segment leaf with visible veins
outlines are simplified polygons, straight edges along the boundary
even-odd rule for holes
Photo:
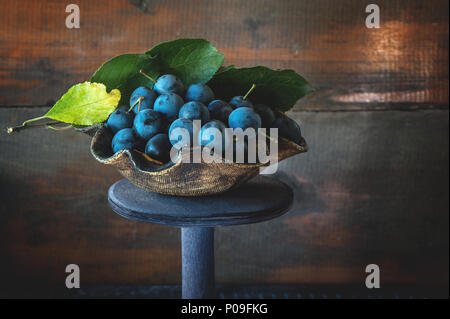
[[[274,70],[263,66],[259,66],[246,68],[235,68],[233,65],[228,67],[222,67],[208,83],[218,97],[228,100],[237,95],[244,95],[254,83],[256,87],[250,95],[249,99],[255,104],[265,104],[273,109],[281,111],[287,111],[292,108],[299,99],[305,96],[314,90],[304,78],[292,70]]]

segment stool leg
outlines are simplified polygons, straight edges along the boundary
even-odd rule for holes
[[[215,283],[214,258],[214,227],[185,227],[181,229],[182,252],[182,299],[214,298]]]

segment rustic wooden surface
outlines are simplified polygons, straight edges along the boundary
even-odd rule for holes
[[[449,250],[448,99],[448,1],[377,1],[381,9],[381,29],[368,29],[364,26],[366,2],[360,0],[274,1],[200,0],[188,1],[94,1],[80,0],[81,28],[73,31],[65,28],[65,3],[58,1],[3,1],[0,16],[0,290],[13,286],[27,289],[49,284],[64,285],[66,264],[75,263],[81,266],[82,284],[178,284],[181,279],[179,230],[170,228],[125,221],[110,210],[107,204],[107,188],[121,177],[116,171],[95,161],[89,153],[89,137],[72,131],[56,133],[48,130],[25,131],[8,137],[3,128],[41,114],[74,83],[87,79],[104,60],[122,52],[141,52],[161,41],[182,37],[204,37],[212,41],[226,56],[226,63],[241,66],[264,65],[297,70],[313,84],[317,91],[297,104],[291,116],[299,121],[311,151],[281,163],[278,176],[294,188],[296,199],[292,212],[271,222],[219,229],[216,233],[216,274],[218,283],[363,283],[365,266],[370,263],[380,264],[383,282],[431,283],[448,284]]]
[[[280,163],[279,178],[294,188],[295,202],[291,213],[267,223],[218,229],[216,233],[216,273],[218,283],[336,283],[361,282],[365,274],[363,268],[369,263],[377,263],[383,268],[383,282],[405,282],[440,283],[448,281],[448,146],[448,111],[391,112],[300,112],[291,114],[301,123],[312,149],[307,153]],[[0,203],[0,228],[1,280],[23,278],[63,284],[65,264],[76,263],[82,268],[83,284],[142,283],[174,284],[180,281],[180,261],[179,230],[166,227],[126,221],[116,215],[107,205],[107,188],[121,176],[111,168],[97,163],[89,154],[89,138],[83,134],[69,131],[57,133],[46,130],[22,132],[14,136],[0,135],[2,150],[0,173],[2,199]],[[0,110],[0,127],[19,118],[39,115],[45,108],[12,108]]]
[[[90,75],[108,58],[126,52],[143,52],[160,42],[180,37],[203,37],[211,40],[226,57],[225,63],[241,66],[266,65],[276,68],[292,68],[304,75],[318,91],[298,104],[297,108],[302,110],[383,109],[448,108],[448,8],[448,1],[442,0],[376,1],[381,9],[382,29],[366,29],[365,24],[367,0],[321,0],[309,1],[287,0],[280,1],[266,0],[245,1],[235,0],[198,0],[190,1],[144,0],[140,1],[108,0],[97,1],[79,0],[81,19],[81,29],[66,29],[65,24],[65,1],[6,0],[2,2],[0,25],[0,105],[8,106],[52,104],[74,83],[89,79]],[[142,3],[138,7],[129,3]]]

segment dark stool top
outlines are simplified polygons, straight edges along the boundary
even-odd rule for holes
[[[143,222],[182,227],[208,227],[255,223],[271,219],[283,214],[291,207],[293,200],[293,193],[291,188],[277,179],[262,176],[258,176],[237,188],[227,192],[210,196],[194,197],[180,197],[163,195],[146,191],[132,184],[126,179],[120,180],[111,186],[108,193],[109,203],[113,210],[125,218]]]

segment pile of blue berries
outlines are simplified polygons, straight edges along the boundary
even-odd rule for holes
[[[283,114],[273,111],[270,107],[261,104],[253,105],[247,97],[253,88],[243,96],[235,96],[228,103],[215,97],[214,92],[207,85],[200,83],[189,85],[186,90],[181,81],[175,75],[167,74],[159,77],[155,83],[153,89],[142,86],[135,89],[131,95],[129,107],[122,106],[116,109],[108,118],[106,126],[113,133],[112,148],[114,153],[124,149],[137,150],[144,153],[154,160],[164,163],[170,161],[170,148],[179,142],[181,137],[169,139],[171,132],[178,128],[184,128],[189,132],[191,141],[196,137],[201,146],[214,143],[216,136],[207,132],[207,128],[214,128],[222,133],[222,139],[225,135],[224,131],[226,127],[246,129],[251,127],[256,130],[261,127],[268,128],[278,128],[279,135],[299,144],[301,140],[301,130],[297,123]],[[194,120],[201,120],[202,125],[198,136],[194,137]],[[220,144],[225,148],[225,143]]]

